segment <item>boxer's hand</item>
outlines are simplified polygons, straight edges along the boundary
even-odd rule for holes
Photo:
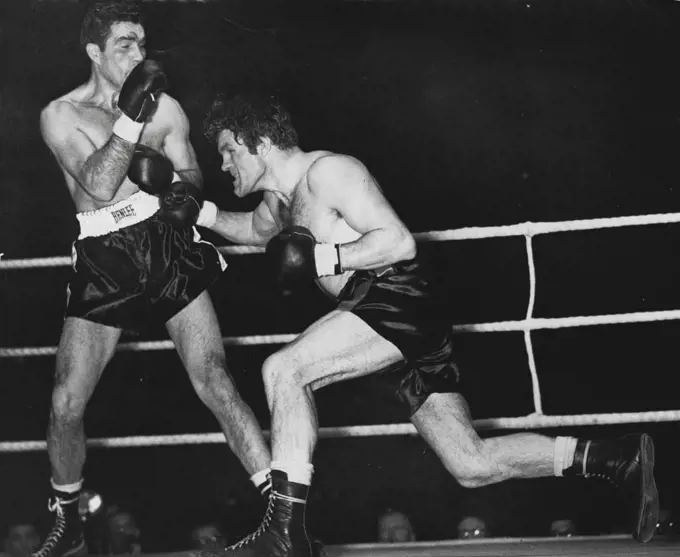
[[[131,71],[124,83],[120,92],[117,103],[122,115],[113,126],[113,133],[125,140],[133,143],[137,142],[144,124],[153,113],[157,105],[160,94],[168,88],[167,78],[158,62],[151,60],[144,60]]]
[[[313,279],[323,276],[338,274],[342,272],[339,257],[339,246],[335,244],[323,244],[317,243],[311,232],[304,227],[294,226],[286,229],[270,240],[266,247],[266,256],[272,272],[277,281],[284,285],[290,285],[301,281]]]
[[[157,61],[147,59],[138,64],[129,74],[123,85],[118,98],[118,107],[126,116],[135,122],[145,122],[152,114],[157,104],[160,94],[168,88],[167,78],[160,65]]]
[[[173,179],[173,166],[169,159],[157,151],[147,146],[138,144],[135,149],[128,171],[128,178],[140,188],[141,190],[153,195],[159,195],[167,190],[171,184]]]
[[[178,181],[171,184],[167,190],[161,194],[161,206],[160,215],[163,220],[177,227],[190,227],[197,224],[198,218],[204,203],[201,189],[189,182]]]

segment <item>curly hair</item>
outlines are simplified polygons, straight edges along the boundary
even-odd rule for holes
[[[273,145],[283,150],[290,149],[298,145],[298,135],[292,124],[292,119],[290,114],[277,97],[271,95],[253,94],[241,94],[228,98],[223,94],[218,95],[204,119],[204,132],[207,139],[215,144],[221,131],[228,130],[232,132],[236,140],[244,144],[253,155],[264,137],[269,139]]]
[[[130,0],[120,0],[95,3],[89,7],[82,22],[80,33],[80,45],[84,48],[91,43],[96,44],[102,51],[105,47],[106,40],[109,36],[112,27],[115,23],[124,22],[143,24],[143,17],[137,2]]]

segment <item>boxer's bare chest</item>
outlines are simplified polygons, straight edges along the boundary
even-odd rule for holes
[[[307,228],[319,242],[328,242],[332,240],[333,232],[341,218],[339,214],[328,206],[321,198],[312,194],[304,183],[300,183],[296,189],[295,194],[291,197],[289,206],[285,207],[282,203],[281,220],[284,227],[295,226],[301,226]]]
[[[107,143],[111,136],[114,123],[120,117],[120,112],[106,109],[98,106],[86,105],[80,105],[78,111],[80,116],[79,127],[84,134],[89,138],[98,149],[102,147]],[[155,115],[145,126],[139,142],[157,150],[161,150],[167,131],[167,126],[164,126],[162,116]]]
[[[77,128],[92,142],[96,149],[104,147],[111,137],[114,122],[120,117],[120,112],[115,111],[98,106],[85,103],[74,103],[78,114]],[[126,178],[118,189],[114,198],[105,204],[94,199],[82,188],[78,187],[74,180],[69,174],[65,173],[67,185],[78,211],[96,210],[102,206],[115,203],[130,196],[139,189],[136,185]],[[146,124],[139,142],[162,152],[162,147],[167,134],[168,126],[164,125],[162,116],[158,117],[155,114],[151,121]]]

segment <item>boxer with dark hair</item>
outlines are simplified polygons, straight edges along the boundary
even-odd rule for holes
[[[145,58],[145,32],[137,6],[129,2],[91,3],[82,25],[81,39],[92,66],[88,81],[48,104],[41,113],[41,134],[58,162],[76,209],[81,232],[73,246],[73,274],[68,287],[66,315],[57,354],[55,379],[47,438],[54,493],[48,506],[55,515],[54,525],[36,557],[62,557],[86,551],[78,510],[78,499],[87,452],[83,422],[86,406],[124,330],[140,329],[149,324],[165,324],[200,399],[215,415],[230,446],[260,490],[267,489],[270,454],[255,416],[239,395],[228,371],[221,332],[207,288],[218,279],[226,264],[214,246],[201,240],[193,226],[202,204],[202,178],[189,137],[189,122],[179,103],[165,92],[169,83],[159,63]]]
[[[223,555],[309,556],[311,550],[305,528],[305,504],[313,473],[312,459],[319,429],[313,391],[333,383],[380,372],[398,376],[397,394],[410,421],[462,486],[478,487],[513,478],[560,476],[600,477],[616,483],[630,499],[631,531],[636,539],[647,542],[653,534],[658,513],[658,496],[653,473],[654,445],[646,433],[603,442],[525,433],[482,439],[476,434],[464,396],[458,390],[459,371],[452,360],[452,327],[436,298],[437,280],[417,252],[416,242],[366,167],[354,157],[325,151],[303,152],[297,145],[290,115],[274,97],[248,98],[240,95],[233,99],[217,98],[204,122],[206,136],[214,141],[222,158],[222,170],[230,173],[238,197],[263,191],[263,201],[250,213],[218,211],[208,201],[201,214],[203,224],[235,243],[265,246],[271,272],[286,289],[312,280],[338,302],[338,307],[309,326],[295,340],[267,358],[261,369],[271,414],[272,457],[270,505],[259,529],[237,544],[224,550]]]

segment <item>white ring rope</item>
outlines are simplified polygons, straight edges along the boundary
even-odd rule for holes
[[[525,237],[529,275],[529,297],[525,320],[455,325],[452,330],[463,333],[523,331],[533,389],[534,413],[523,417],[493,418],[475,421],[476,427],[483,429],[521,429],[670,421],[680,421],[680,410],[627,413],[597,414],[566,416],[549,416],[543,414],[540,388],[531,339],[531,330],[662,321],[680,319],[680,310],[675,310],[558,318],[533,318],[536,293],[536,277],[532,237],[538,234],[631,226],[678,223],[680,219],[680,213],[553,222],[525,223],[507,226],[479,227],[424,232],[413,234],[418,241],[444,241],[521,236]],[[224,442],[223,434],[178,435],[88,440],[89,445],[112,447]],[[341,428],[321,428],[320,437],[337,437],[416,434],[411,423],[374,426],[352,426]],[[48,257],[33,259],[0,260],[0,270],[8,270],[71,265],[71,257]],[[295,340],[297,334],[226,337],[222,340],[228,345],[242,345],[284,344]],[[0,347],[0,358],[56,355],[56,347]],[[167,350],[174,347],[171,340],[120,343],[116,350],[125,351]],[[45,449],[45,441],[0,442],[0,452],[12,452]],[[220,252],[238,255],[262,253],[264,248],[251,246],[228,246],[219,248]]]
[[[680,410],[631,413],[593,414],[550,416],[537,414],[521,417],[507,417],[479,419],[474,421],[474,425],[477,430],[508,429],[537,429],[601,425],[613,425],[633,423],[668,422],[680,420]],[[95,438],[87,440],[88,446],[94,448],[119,448],[186,445],[191,444],[217,444],[226,442],[223,433],[207,433],[203,434],[191,434]],[[329,427],[319,429],[319,438],[360,438],[361,437],[419,435],[413,424],[408,423],[374,425]],[[15,441],[11,442],[0,442],[0,452],[32,452],[46,450],[46,441]],[[269,438],[269,431],[264,431],[265,437]]]
[[[471,227],[438,231],[429,231],[413,234],[417,241],[444,241],[482,239],[516,236],[534,236],[539,234],[631,226],[662,224],[667,224],[680,222],[680,213],[661,214],[608,218],[551,222],[528,222],[512,225],[484,227]],[[0,270],[21,269],[44,267],[69,266],[73,263],[69,256],[0,260]],[[223,246],[218,249],[223,253],[240,255],[264,253],[264,248],[253,246]]]
[[[529,369],[532,382],[532,389],[535,412],[537,414],[543,414],[542,407],[540,387],[531,338],[531,333],[529,329],[523,331],[528,360]],[[527,257],[529,272],[530,287],[528,304],[525,321],[531,320],[535,303],[536,289],[536,281],[535,268],[532,243],[532,237],[528,234],[525,238],[526,242]]]
[[[462,333],[511,332],[615,324],[627,324],[643,322],[656,322],[680,319],[680,310],[667,310],[651,312],[638,312],[623,314],[616,314],[559,318],[533,318],[525,320],[456,325],[452,326],[452,331]],[[283,344],[291,342],[299,335],[287,333],[287,334],[260,335],[233,337],[222,337],[225,345],[238,346]],[[56,346],[49,347],[18,347],[0,348],[0,358],[9,357],[52,356],[56,354]],[[169,340],[161,341],[143,341],[118,344],[117,351],[153,351],[174,349],[174,344]]]

